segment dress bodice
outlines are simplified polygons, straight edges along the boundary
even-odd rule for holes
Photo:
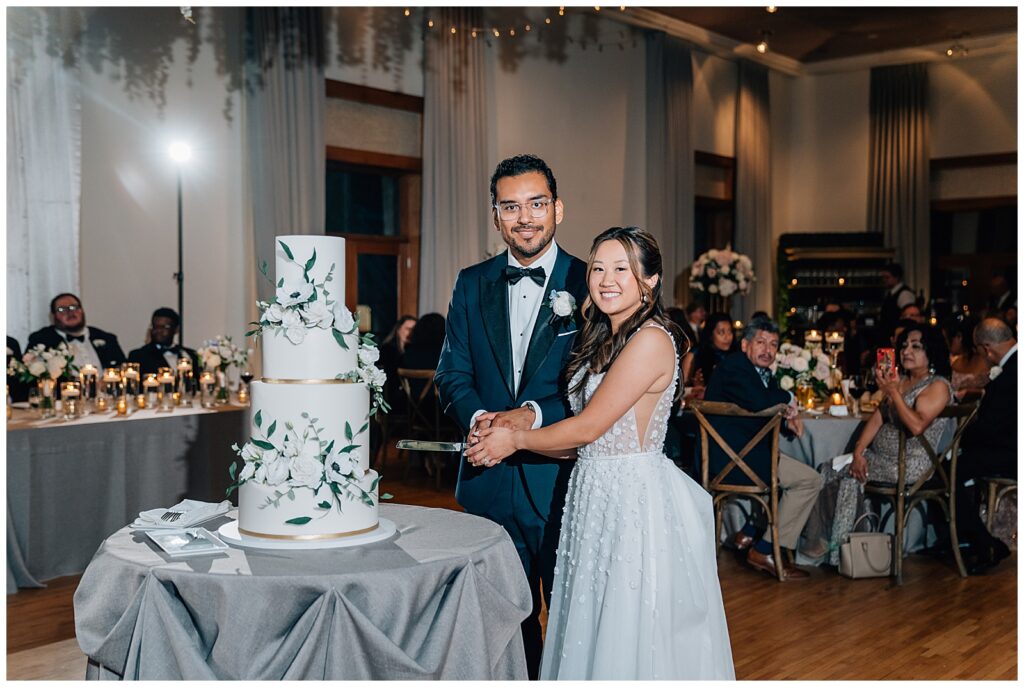
[[[662,452],[679,374],[679,353],[675,353],[674,371],[672,381],[658,399],[643,438],[640,437],[634,405],[600,437],[592,443],[578,448],[578,459],[595,458],[645,452]],[[574,415],[579,415],[592,398],[605,376],[605,372],[589,374],[584,386],[569,396],[570,406]],[[589,367],[584,365],[574,374],[569,386],[574,389]],[[650,324],[642,328],[653,327],[662,331],[672,339],[671,335],[662,325]],[[676,350],[674,338],[672,350]]]

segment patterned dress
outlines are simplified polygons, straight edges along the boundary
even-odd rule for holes
[[[735,679],[717,568],[711,497],[665,456],[662,450],[678,377],[678,356],[673,380],[658,401],[642,439],[633,407],[596,441],[581,448],[570,479],[562,523],[540,679],[606,679],[629,680],[660,679]],[[579,414],[603,381],[604,374],[591,374],[582,390],[569,399],[574,413]],[[586,371],[582,368],[569,386],[575,386]]]
[[[830,565],[839,565],[839,546],[853,529],[856,519],[864,513],[864,496],[863,485],[849,474],[850,465],[839,471],[833,471],[830,460],[820,467],[823,477],[823,487],[805,530],[802,552],[809,557],[818,558],[826,549]],[[864,455],[868,465],[868,478],[873,482],[897,483],[900,428],[902,424],[892,404],[887,401],[878,406],[884,421]],[[906,440],[906,483],[912,484],[931,468],[932,463],[918,437]],[[930,446],[938,451],[952,438],[953,418],[940,418],[933,421],[923,433]],[[913,408],[917,398],[924,389],[937,380],[946,385],[950,397],[948,405],[956,402],[953,390],[948,380],[941,376],[931,375],[912,386],[902,397],[907,405]]]

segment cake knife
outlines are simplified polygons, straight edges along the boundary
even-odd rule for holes
[[[460,453],[466,450],[470,446],[465,443],[457,443],[438,441],[430,441],[406,439],[407,440],[399,440],[396,445],[397,449],[443,452],[456,452]]]

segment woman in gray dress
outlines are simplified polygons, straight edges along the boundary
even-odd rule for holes
[[[809,557],[817,558],[828,552],[830,565],[838,565],[838,547],[852,529],[856,519],[863,511],[863,484],[867,481],[896,483],[898,476],[898,452],[900,429],[905,428],[912,437],[906,443],[906,481],[912,484],[932,467],[931,461],[918,437],[923,435],[931,446],[938,450],[942,440],[951,436],[952,418],[936,418],[955,398],[950,382],[949,352],[941,333],[935,328],[916,323],[903,330],[896,343],[900,366],[900,371],[875,369],[878,386],[885,394],[885,399],[867,422],[855,446],[851,464],[836,472],[829,461],[822,466],[823,487],[805,530],[802,552]]]

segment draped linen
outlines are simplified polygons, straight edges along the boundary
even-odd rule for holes
[[[732,314],[745,322],[756,309],[772,313],[774,271],[773,264],[774,251],[771,223],[771,143],[768,69],[742,59],[738,65],[738,93],[736,110],[735,151],[736,156],[735,249],[751,258],[756,279],[749,294],[736,299]]]
[[[872,68],[870,79],[870,137],[868,203],[868,231],[882,232],[886,245],[895,249],[897,258],[904,268],[904,282],[916,290],[922,289],[927,293],[930,289],[929,128],[927,66],[921,63]]]
[[[489,171],[486,160],[486,136],[485,67],[482,41],[472,39],[465,30],[453,35],[447,32],[429,32],[424,40],[423,199],[420,252],[419,313],[446,312],[458,271],[484,259],[489,234],[493,229],[489,204]],[[437,8],[435,21],[441,26],[481,26],[481,13],[477,7]]]
[[[79,292],[80,281],[79,266],[81,170],[81,85],[77,66],[65,65],[59,50],[49,51],[48,39],[61,31],[57,13],[40,8],[12,7],[7,12],[7,332],[24,346],[30,333],[49,324],[49,301],[60,292]]]
[[[284,234],[323,234],[325,225],[325,128],[324,25],[322,8],[278,7],[274,8],[246,8],[245,13],[244,97],[243,118],[246,134],[246,144],[243,158],[246,177],[245,214],[247,264],[257,266],[266,261],[271,279],[274,273],[274,236]],[[254,320],[256,299],[265,300],[274,294],[274,285],[255,270],[246,272],[256,277],[247,285]]]
[[[692,114],[693,73],[691,51],[688,45],[661,32],[647,32],[646,37],[646,94],[647,214],[648,230],[660,240],[663,258],[664,298],[667,305],[683,303],[687,300],[689,268],[694,259],[694,177],[695,173]]]

